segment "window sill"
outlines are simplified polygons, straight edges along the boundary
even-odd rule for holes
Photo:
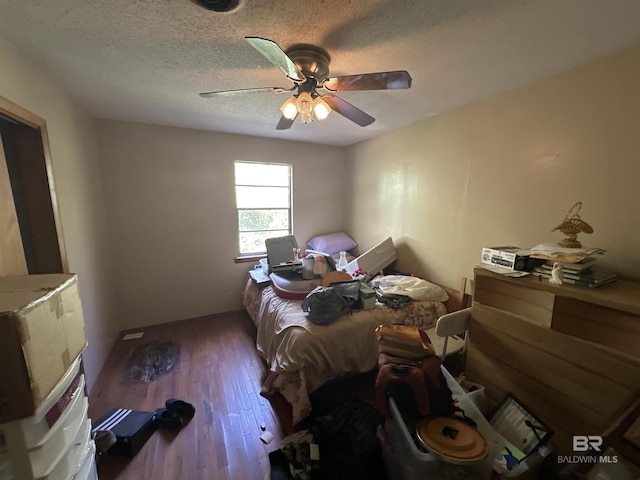
[[[256,254],[258,255],[254,255],[240,256],[235,258],[234,261],[236,264],[243,263],[254,263],[258,262],[261,258],[265,258],[268,256],[265,254]]]

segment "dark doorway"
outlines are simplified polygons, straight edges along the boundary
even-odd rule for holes
[[[11,246],[2,245],[0,256],[4,260],[0,265],[10,265],[14,268],[21,263],[15,256],[22,254],[27,271],[18,273],[38,274],[47,273],[62,273],[68,269],[59,219],[51,169],[45,121],[0,96],[0,137],[3,150],[0,154],[0,161],[6,162],[6,173],[10,185],[11,195],[7,195],[6,183],[4,190],[3,203],[0,207],[3,211],[8,210],[10,214],[2,213],[12,227],[17,221],[17,228],[12,228],[13,238]],[[14,245],[21,242],[22,252]],[[17,273],[0,271],[0,275]],[[12,197],[13,205],[8,204]],[[10,216],[13,210],[15,217]]]

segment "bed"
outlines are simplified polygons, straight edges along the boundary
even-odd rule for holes
[[[262,392],[265,396],[279,391],[291,405],[293,410],[293,424],[297,423],[311,413],[309,394],[328,381],[350,373],[368,372],[375,367],[378,355],[378,349],[375,329],[382,323],[402,323],[417,326],[422,329],[428,329],[434,326],[438,318],[446,312],[446,307],[442,302],[414,301],[399,311],[378,303],[374,309],[348,313],[340,316],[331,325],[321,326],[310,322],[301,307],[301,301],[279,297],[271,286],[261,288],[250,278],[243,293],[243,304],[257,328],[257,350],[266,361],[269,371],[262,384]]]
[[[426,300],[414,301],[404,308],[396,310],[377,302],[374,309],[347,313],[338,317],[334,322],[326,326],[316,325],[308,320],[301,307],[301,300],[284,298],[278,296],[271,285],[261,287],[249,277],[243,295],[243,304],[257,328],[257,350],[267,363],[268,371],[262,383],[262,394],[266,396],[280,392],[292,407],[293,423],[298,423],[311,413],[310,393],[329,381],[349,374],[367,372],[375,367],[378,356],[378,348],[375,330],[380,324],[400,323],[416,326],[425,330],[433,327],[439,317],[448,312],[445,303]],[[445,289],[449,295],[451,304],[457,297],[458,292],[450,289]]]

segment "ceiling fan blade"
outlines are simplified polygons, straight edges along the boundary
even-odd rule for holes
[[[274,41],[258,37],[252,37],[248,36],[244,38],[266,58],[277,67],[281,69],[286,76],[293,81],[300,83],[305,81],[306,77],[284,51]]]
[[[291,127],[295,120],[295,116],[293,119],[289,119],[282,115],[276,127],[276,130],[285,130],[291,128]]]
[[[364,127],[369,125],[375,121],[375,119],[363,111],[346,101],[331,94],[326,94],[321,97],[328,103],[332,110],[361,126]]]
[[[206,98],[217,96],[232,96],[240,94],[246,94],[259,93],[270,92],[279,94],[287,91],[291,91],[293,89],[287,89],[280,87],[258,87],[260,88],[238,89],[221,91],[217,91],[205,92],[199,94],[201,97]]]
[[[412,79],[408,72],[404,71],[390,71],[388,72],[382,72],[351,75],[327,78],[321,85],[326,89],[333,92],[363,90],[405,89],[410,88]]]

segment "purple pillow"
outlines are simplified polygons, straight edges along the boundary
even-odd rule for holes
[[[356,242],[344,232],[337,232],[329,234],[321,235],[312,238],[307,244],[309,249],[314,250],[332,255],[339,253],[341,251],[349,251],[357,246]]]

